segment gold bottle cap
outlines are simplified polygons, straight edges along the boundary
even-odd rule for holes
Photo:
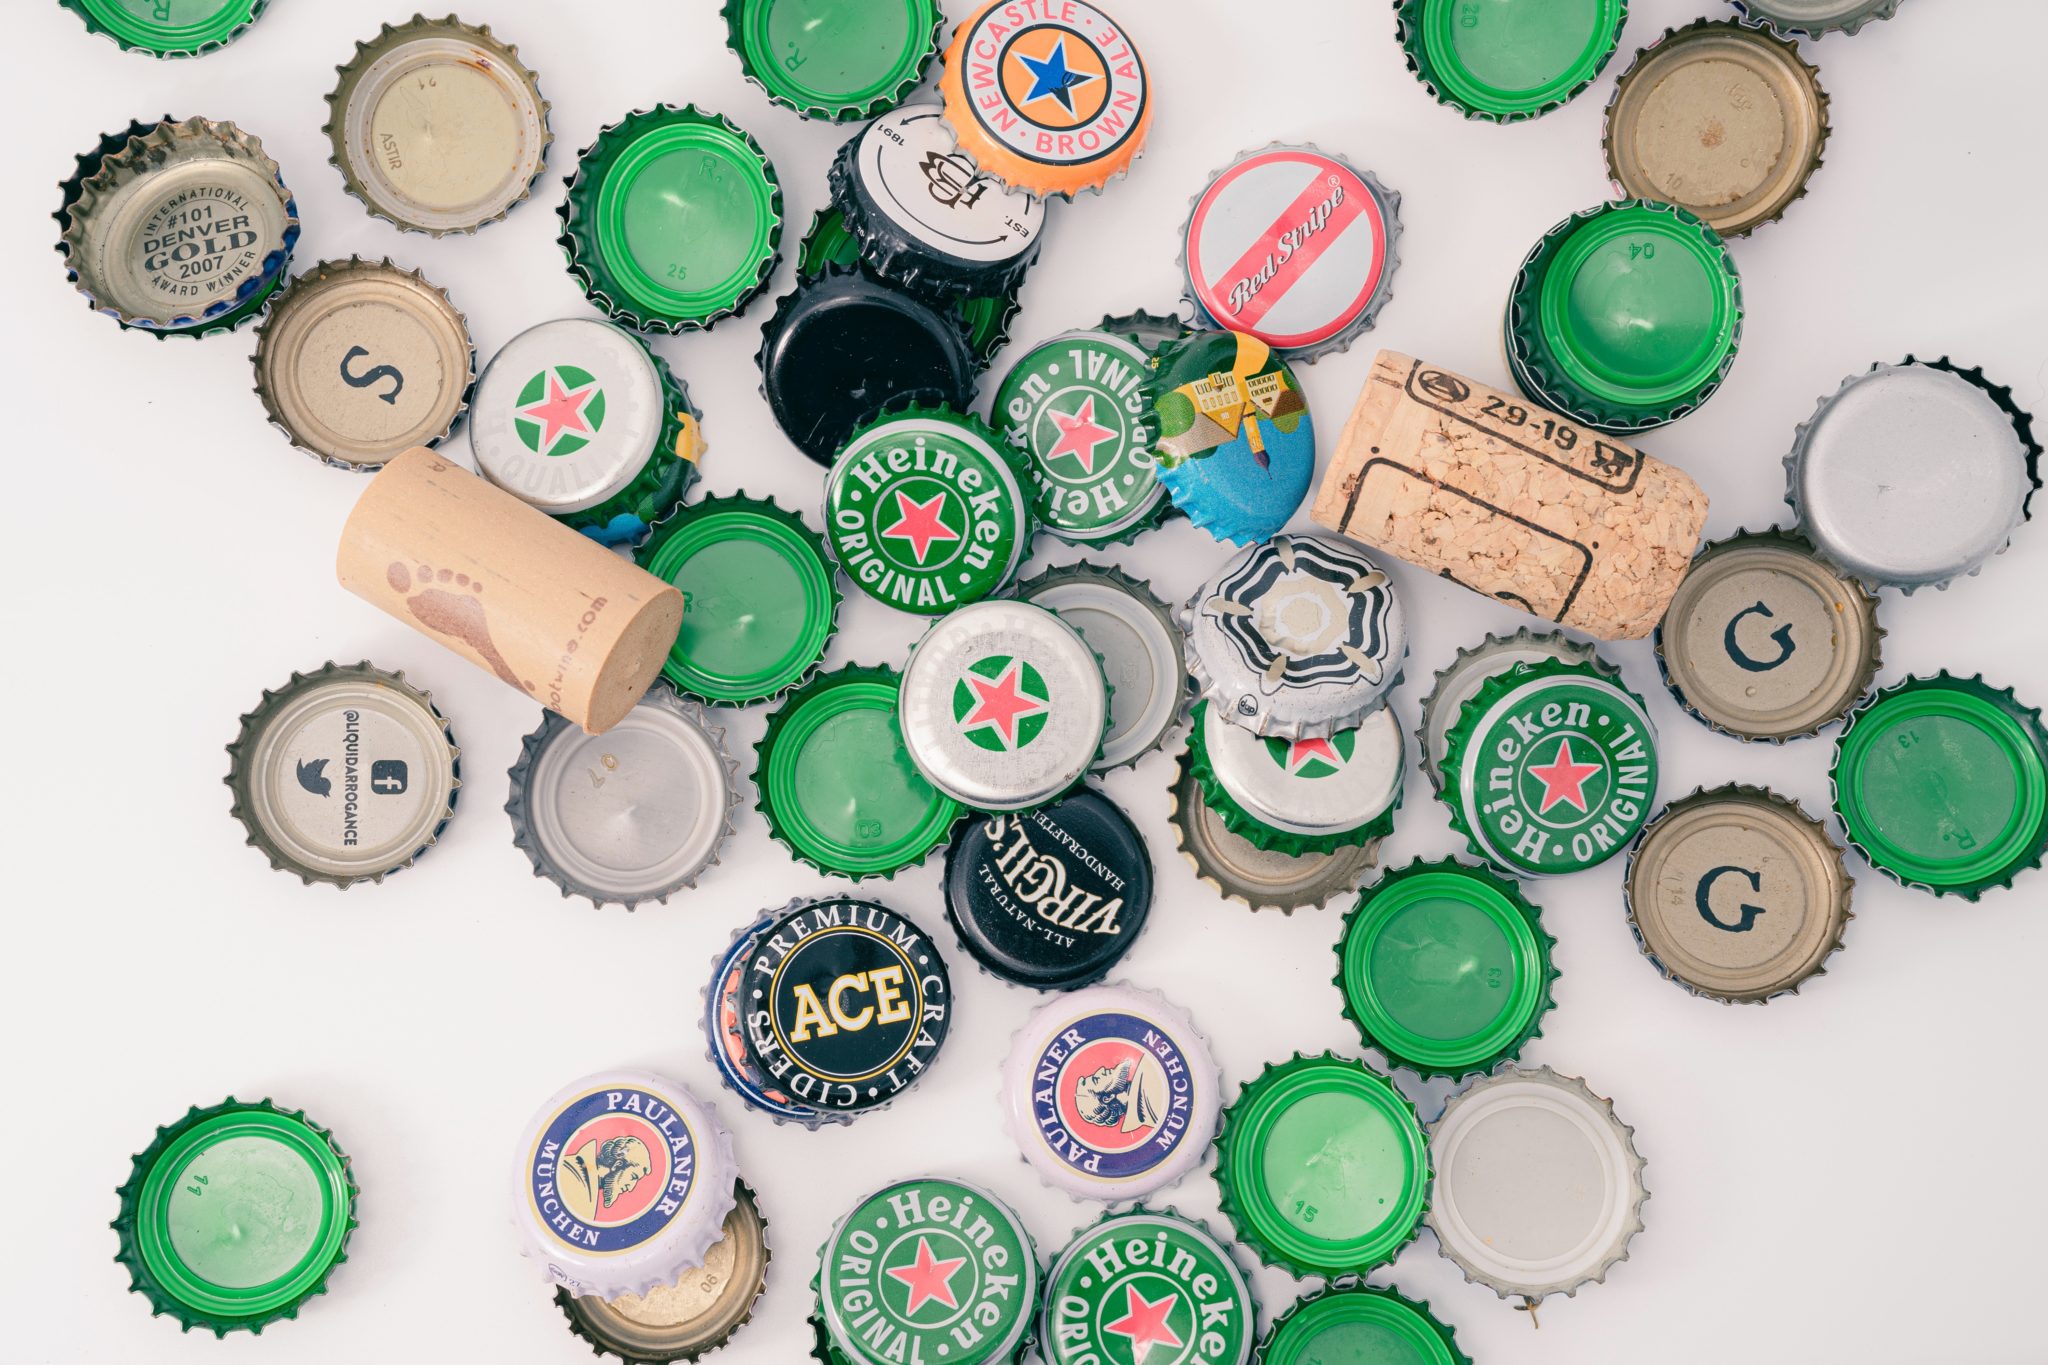
[[[1327,852],[1294,853],[1262,850],[1228,829],[1202,797],[1201,784],[1187,751],[1182,752],[1175,783],[1169,793],[1169,816],[1177,846],[1199,878],[1225,898],[1239,901],[1255,910],[1277,909],[1286,914],[1305,906],[1321,907],[1334,897],[1356,889],[1376,863],[1380,839]]]
[[[723,1238],[711,1248],[702,1266],[684,1272],[673,1284],[608,1300],[593,1296],[577,1297],[558,1289],[556,1299],[574,1330],[600,1350],[634,1362],[692,1361],[723,1344],[749,1320],[765,1284],[770,1255],[765,1223],[745,1182],[735,1182],[735,1204],[725,1219]]]

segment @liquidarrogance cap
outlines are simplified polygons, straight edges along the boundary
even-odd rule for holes
[[[79,15],[89,31],[111,38],[124,50],[142,52],[162,59],[206,54],[233,41],[261,16],[269,0],[107,0],[60,0],[64,7]]]
[[[430,695],[365,662],[344,666],[331,663],[265,692],[259,705],[241,718],[240,732],[228,747],[233,813],[274,868],[296,874],[304,883],[326,882],[343,888],[405,868],[434,843],[453,811],[460,783],[457,747]]]
[[[1075,1197],[1117,1201],[1141,1199],[1176,1183],[1200,1164],[1214,1135],[1221,1108],[1221,1070],[1186,1012],[1158,994],[1117,982],[1060,995],[1036,1011],[1016,1034],[1003,1070],[1001,1108],[1006,1127],[1026,1161],[1046,1183]]]
[[[280,1110],[269,1101],[241,1102],[231,1098],[215,1106],[194,1109],[159,1130],[147,1148],[134,1158],[129,1179],[119,1189],[120,1211],[112,1225],[120,1240],[116,1258],[129,1272],[131,1290],[147,1298],[154,1314],[171,1314],[186,1331],[202,1327],[220,1337],[233,1330],[259,1331],[278,1320],[294,1318],[306,1299],[325,1292],[328,1274],[343,1261],[354,1227],[357,1189],[347,1158],[326,1130],[298,1111]]]
[[[951,1365],[1010,1365],[1025,1350],[1043,1288],[1035,1246],[1022,1219],[992,1193],[966,1182],[932,1176],[901,1181],[874,1192],[840,1219],[820,1250],[815,1288],[820,1360],[835,1365],[900,1365],[904,1361],[947,1362]]]
[[[1412,1104],[1383,1076],[1359,1062],[1324,1054],[1272,1065],[1244,1088],[1225,1112],[1216,1169],[1222,1209],[1243,1241],[1265,1262],[1300,1276],[1363,1273],[1389,1261],[1416,1235],[1429,1202],[1430,1164],[1423,1131]]]
[[[1326,1365],[1330,1362],[1370,1362],[1374,1365],[1472,1365],[1456,1344],[1454,1330],[1431,1313],[1428,1302],[1411,1300],[1392,1287],[1379,1287],[1353,1281],[1330,1285],[1295,1302],[1273,1322],[1259,1347],[1259,1365]]]
[[[2048,846],[2048,742],[2039,711],[1977,677],[1957,678],[1944,671],[1932,677],[1910,677],[1875,694],[1852,714],[1838,739],[1830,775],[1835,808],[1852,845],[1883,873],[1902,884],[1975,900],[1988,888],[2009,886],[2022,871],[2038,866]]]
[[[738,58],[744,75],[773,101],[802,116],[836,122],[872,117],[894,106],[918,85],[938,49],[942,18],[935,0],[727,0],[723,7],[729,47]]]
[[[1541,1017],[1553,1006],[1552,983],[1558,975],[1549,955],[1556,942],[1542,927],[1540,913],[1513,883],[1475,865],[1446,860],[1414,863],[1389,872],[1364,891],[1347,917],[1337,951],[1343,1008],[1367,1045],[1378,1049],[1394,1064],[1427,1076],[1464,1076],[1515,1057],[1541,1032]]]
[[[1290,368],[1260,339],[1236,332],[1198,331],[1160,347],[1155,354],[1156,475],[1173,502],[1196,526],[1228,544],[1249,545],[1275,535],[1288,523],[1307,492],[1316,460],[1313,419]]]
[[[1624,435],[1664,425],[1694,410],[1715,392],[1735,358],[1743,317],[1741,289],[1733,258],[1713,229],[1682,207],[1642,200],[1622,200],[1589,208],[1557,225],[1534,246],[1514,281],[1503,320],[1508,363],[1516,385],[1532,400],[1604,432]]]
[[[1106,545],[1127,541],[1157,525],[1171,504],[1155,475],[1153,449],[1156,428],[1150,355],[1132,340],[1105,330],[1079,330],[1051,338],[1026,352],[1003,378],[991,402],[991,416],[1009,442],[1028,455],[1036,516],[1047,532],[1073,544]]]
[[[536,1113],[518,1150],[514,1215],[523,1254],[540,1262],[544,1276],[575,1294],[609,1298],[649,1292],[673,1284],[682,1271],[700,1266],[719,1239],[734,1203],[737,1174],[731,1139],[710,1110],[678,1083],[650,1072],[617,1069],[588,1076],[563,1088]]]
[[[1590,86],[1613,56],[1627,12],[1626,0],[1396,0],[1397,34],[1411,70],[1437,102],[1459,110],[1469,119],[1508,123],[1536,117],[1562,105]]]
[[[1166,605],[1154,595],[1148,583],[1131,578],[1113,566],[1083,561],[1051,568],[1018,585],[1017,598],[1052,611],[1077,630],[1099,659],[1111,692],[1111,722],[1095,771],[1130,765],[1163,744],[1180,724],[1185,700],[1185,638]]]
[[[1250,1365],[1255,1343],[1258,1310],[1248,1275],[1229,1248],[1202,1224],[1171,1211],[1140,1208],[1110,1213],[1078,1234],[1058,1256],[1047,1276],[1041,1354],[1048,1365],[1107,1365],[1111,1362],[1198,1361],[1205,1365]]]

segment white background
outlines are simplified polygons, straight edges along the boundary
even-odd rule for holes
[[[554,104],[550,171],[536,198],[475,238],[401,236],[344,194],[321,131],[334,64],[411,5],[282,0],[235,46],[197,61],[158,63],[118,51],[47,0],[15,0],[4,61],[9,412],[1,553],[9,592],[5,1076],[0,1257],[9,1361],[587,1360],[505,1222],[516,1135],[534,1105],[577,1074],[626,1063],[671,1071],[720,1108],[770,1220],[775,1259],[762,1308],[721,1360],[793,1363],[808,1349],[806,1286],[831,1219],[882,1181],[940,1171],[982,1182],[1018,1206],[1048,1254],[1094,1212],[1040,1186],[1003,1138],[992,1097],[998,1059],[1037,997],[993,982],[956,953],[957,1021],[934,1074],[897,1106],[843,1131],[777,1128],[718,1086],[697,1021],[709,960],[758,908],[837,886],[791,860],[748,801],[723,865],[670,905],[599,912],[533,877],[500,808],[533,703],[336,587],[332,547],[363,477],[317,465],[266,426],[250,385],[251,334],[162,343],[93,315],[64,282],[49,214],[75,154],[132,117],[194,113],[240,121],[281,163],[305,222],[298,262],[359,253],[421,267],[465,309],[482,357],[536,321],[589,314],[553,243],[562,175],[602,123],[664,99],[724,110],[759,137],[782,175],[792,249],[844,130],[802,122],[742,83],[711,0],[468,0],[463,13],[519,45]],[[1648,1229],[1608,1283],[1545,1306],[1539,1330],[1442,1260],[1427,1232],[1374,1278],[1431,1302],[1477,1361],[2042,1361],[2041,961],[2048,952],[2048,872],[1973,905],[1901,889],[1860,864],[1848,946],[1805,993],[1758,1009],[1691,999],[1641,960],[1623,920],[1619,863],[1533,888],[1558,943],[1559,1006],[1527,1053],[1612,1095],[1649,1162]],[[1910,0],[1899,19],[1808,46],[1834,103],[1827,164],[1786,220],[1735,244],[1749,317],[1732,377],[1702,412],[1644,442],[1706,486],[1712,537],[1783,520],[1781,455],[1818,398],[1873,361],[1952,352],[2048,414],[2039,68],[2048,8],[2023,0]],[[1128,180],[1056,212],[1016,330],[1024,341],[1176,296],[1177,228],[1204,175],[1246,145],[1308,139],[1374,170],[1405,197],[1395,297],[1367,341],[1302,373],[1326,456],[1377,343],[1501,384],[1499,310],[1520,257],[1553,222],[1602,198],[1601,111],[1630,53],[1719,0],[1637,0],[1607,76],[1566,109],[1513,129],[1468,123],[1430,101],[1404,67],[1385,0],[1119,0],[1157,85],[1151,148]],[[364,1189],[349,1261],[297,1322],[219,1342],[150,1318],[113,1259],[114,1190],[155,1125],[229,1094],[300,1104],[337,1133]],[[384,886],[302,887],[245,846],[220,780],[238,715],[294,670],[366,657],[433,690],[464,750],[462,801],[440,847]],[[1196,884],[1165,824],[1167,753],[1108,779],[1153,845],[1159,902],[1123,971],[1183,1002],[1212,1035],[1232,1087],[1296,1049],[1358,1051],[1330,980],[1341,909],[1257,917]],[[1882,604],[1884,672],[1978,671],[2048,702],[2048,527],[2034,525],[1978,579]],[[706,335],[657,341],[705,413],[707,489],[768,494],[817,516],[821,475],[772,426],[751,361],[767,299]],[[1667,798],[1739,778],[1826,808],[1831,739],[1749,748],[1689,720],[1660,687],[1647,641],[1611,649],[1661,726]],[[1450,584],[1392,565],[1413,630],[1404,719],[1456,648],[1524,621]],[[1226,549],[1182,523],[1107,556],[1179,598],[1224,560]],[[921,622],[855,599],[827,662],[899,662]],[[1445,817],[1413,770],[1390,861],[1455,852]],[[937,892],[932,864],[863,888],[950,940]],[[1206,1170],[1170,1196],[1183,1211],[1216,1214]],[[1303,1287],[1265,1268],[1256,1283],[1270,1316]],[[728,721],[745,769],[765,715],[759,707]],[[1075,552],[1045,541],[1032,570]]]

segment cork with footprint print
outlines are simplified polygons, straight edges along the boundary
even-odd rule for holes
[[[336,572],[341,586],[475,663],[591,733],[601,733],[621,721],[654,682],[680,628],[684,603],[678,590],[427,448],[414,448],[394,458],[372,479],[343,528]]]

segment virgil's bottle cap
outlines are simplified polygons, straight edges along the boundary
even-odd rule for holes
[[[60,0],[64,7],[79,15],[89,31],[107,36],[124,49],[163,58],[204,55],[236,39],[261,16],[269,0]]]
[[[1272,349],[1256,337],[1228,331],[1198,331],[1160,347],[1155,355],[1156,470],[1175,507],[1216,538],[1239,546],[1259,542],[1279,532],[1299,507],[1314,474],[1315,440],[1313,419],[1290,368]]]
[[[1106,330],[1079,330],[1051,338],[1022,355],[1003,378],[991,402],[992,417],[1008,441],[1029,456],[1037,518],[1048,533],[1075,544],[1104,545],[1126,541],[1158,524],[1171,505],[1155,474],[1153,448],[1156,429],[1150,355],[1133,340]]]
[[[1179,849],[1200,880],[1225,898],[1239,901],[1254,909],[1277,909],[1286,914],[1304,906],[1321,907],[1332,898],[1356,887],[1375,863],[1380,842],[1341,846],[1329,852],[1294,853],[1262,849],[1229,829],[1221,817],[1207,805],[1190,753],[1183,751],[1169,798],[1169,817]]]
[[[1450,0],[1396,0],[1397,34],[1411,70],[1435,99],[1472,119],[1505,123],[1529,119],[1556,109],[1589,87],[1612,58],[1627,14],[1627,0],[1491,0],[1477,5]]]
[[[331,162],[341,171],[346,190],[399,229],[435,235],[472,231],[500,218],[525,199],[542,173],[550,141],[549,105],[516,49],[484,27],[418,15],[402,25],[386,24],[339,69],[340,81],[328,97]]]
[[[938,49],[942,16],[935,0],[727,0],[722,11],[727,27],[728,45],[738,58],[744,75],[773,101],[806,117],[838,122],[871,117],[893,106],[918,85]]]
[[[1041,1354],[1048,1365],[1102,1365],[1111,1361],[1198,1360],[1207,1365],[1249,1365],[1255,1348],[1258,1307],[1249,1276],[1229,1247],[1201,1223],[1171,1211],[1140,1207],[1110,1214],[1078,1233],[1056,1259],[1047,1275]]]
[[[1359,725],[1324,737],[1291,740],[1261,736],[1222,719],[1214,702],[1197,702],[1189,744],[1190,762],[1206,806],[1222,820],[1226,828],[1263,850],[1300,854],[1374,843],[1390,834],[1403,791],[1405,741],[1391,705],[1383,707]]]
[[[1130,578],[1115,566],[1083,561],[1051,568],[1018,585],[1017,598],[1052,611],[1079,633],[1098,658],[1111,691],[1111,722],[1095,767],[1098,772],[1135,763],[1145,754],[1163,745],[1180,723],[1185,699],[1185,638],[1166,605],[1153,594],[1148,583]]]
[[[1259,1347],[1260,1365],[1324,1365],[1332,1361],[1368,1361],[1376,1365],[1472,1365],[1456,1344],[1454,1330],[1434,1315],[1426,1301],[1409,1300],[1396,1289],[1351,1281],[1332,1284],[1297,1301],[1274,1319]]]
[[[1618,675],[1591,646],[1572,640],[1559,632],[1534,632],[1523,627],[1507,637],[1488,634],[1480,644],[1459,649],[1451,664],[1438,671],[1422,708],[1422,721],[1418,733],[1422,765],[1436,791],[1443,791],[1442,763],[1447,732],[1485,681],[1518,665],[1546,659],[1592,663],[1612,676]]]
[[[198,1327],[222,1336],[235,1329],[256,1332],[277,1321],[295,1317],[305,1300],[326,1290],[328,1274],[344,1259],[354,1227],[357,1190],[348,1159],[327,1131],[302,1112],[232,1099],[191,1111],[158,1131],[149,1146],[134,1158],[130,1175],[119,1191],[120,1211],[112,1225],[119,1237],[117,1260],[128,1269],[131,1290],[145,1296],[154,1314],[170,1314],[188,1331]]]
[[[725,1219],[720,1240],[712,1246],[701,1265],[684,1271],[674,1283],[608,1300],[594,1295],[578,1297],[564,1288],[556,1289],[556,1300],[575,1334],[590,1343],[595,1352],[608,1353],[634,1365],[665,1365],[693,1361],[727,1343],[749,1319],[766,1284],[770,1256],[765,1221],[748,1186],[736,1181],[734,1206]]]

